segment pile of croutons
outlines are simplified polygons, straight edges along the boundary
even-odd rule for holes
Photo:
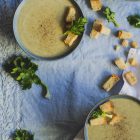
[[[111,31],[108,27],[104,26],[102,21],[98,19],[94,21],[92,29],[90,35],[91,38],[93,38],[97,39],[101,34],[108,35],[112,32]],[[130,39],[134,36],[131,33],[126,31],[120,30],[117,34],[118,39],[122,40],[121,41],[121,46],[126,47],[131,46],[133,48],[138,48],[138,43],[135,41],[133,41],[129,42],[129,38]],[[127,64],[123,58],[118,58],[115,60],[114,61],[115,65],[121,70],[125,70],[130,66],[134,67],[138,66],[138,62],[136,58],[135,57],[128,59],[128,63]],[[111,75],[103,85],[103,89],[107,91],[108,92],[118,83],[120,79],[118,75],[114,74],[112,75]],[[138,83],[136,82],[138,81],[137,78],[132,71],[129,71],[124,74],[124,77],[128,83],[132,86],[133,86]],[[94,12],[95,11],[99,11],[101,10],[103,6],[100,0],[90,0],[91,6]],[[117,52],[120,48],[120,46],[118,45],[117,46],[116,44],[115,49]]]
[[[112,101],[109,101],[99,106],[99,109],[103,112],[103,116],[102,114],[99,116],[95,118],[94,117],[89,120],[89,125],[93,126],[100,125],[105,125],[110,124],[108,125],[113,125],[117,124],[121,122],[125,119],[125,117],[121,115],[116,112],[115,107]]]
[[[129,32],[121,30],[119,30],[117,34],[117,38],[121,41],[121,44],[115,46],[115,50],[117,51],[121,48],[120,45],[125,48],[126,47],[130,46],[133,48],[138,48],[138,43],[135,41],[130,41],[128,40],[132,39],[133,35]],[[90,35],[91,39],[92,38],[98,39],[101,35],[110,35],[111,33],[111,29],[110,29],[104,25],[102,20],[98,19],[93,22],[93,24],[92,29]],[[122,58],[117,58],[114,60],[114,64],[121,70],[126,70],[129,66],[136,67],[138,66],[138,62],[136,58],[137,57],[133,57],[128,60],[128,62],[124,62],[126,61]],[[105,91],[109,92],[120,80],[119,76],[115,74],[112,74],[102,86]],[[66,18],[66,25],[68,26],[72,24],[72,23],[76,18],[76,11],[74,7],[73,6],[69,6],[71,7],[68,7],[68,12]],[[132,86],[134,86],[138,82],[137,78],[133,72],[131,71],[129,71],[124,74],[124,77],[128,83]],[[70,32],[67,36],[65,40],[64,41],[66,45],[71,46],[72,46],[75,41],[77,40],[78,36]],[[91,7],[93,10],[94,11],[99,11],[102,9],[103,5],[101,1],[102,0],[90,0],[91,6]]]

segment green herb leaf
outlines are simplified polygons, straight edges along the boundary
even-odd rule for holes
[[[34,140],[34,135],[28,132],[27,130],[18,129],[14,132],[13,139],[14,140]]]
[[[73,21],[72,25],[68,31],[64,33],[66,34],[66,35],[70,32],[74,33],[76,35],[80,35],[84,32],[85,28],[84,27],[87,22],[87,19],[85,18],[80,18],[77,20]]]
[[[130,25],[131,25],[137,28],[140,28],[140,15],[131,15],[127,17],[127,19]]]
[[[99,107],[98,109],[95,110],[92,115],[91,118],[94,119],[101,117],[113,118],[112,117],[112,115],[102,111]]]
[[[47,86],[43,84],[39,77],[37,76],[35,72],[38,70],[38,66],[35,63],[31,62],[32,61],[28,58],[25,58],[21,56],[14,56],[11,58],[3,65],[6,72],[7,72],[19,83],[23,90],[29,89],[31,88],[33,83],[34,83],[41,86],[42,88],[43,93],[44,97],[47,97],[47,95],[49,92]]]
[[[93,112],[92,117],[93,119],[98,118],[103,115],[103,111],[102,110],[98,108],[98,109]]]
[[[107,6],[103,12],[105,16],[108,21],[108,22],[112,22],[116,27],[119,27],[119,25],[115,19],[115,12],[111,11],[112,10],[108,7]]]

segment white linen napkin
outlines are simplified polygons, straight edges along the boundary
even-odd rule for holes
[[[128,55],[127,61],[127,63],[129,59],[132,58],[136,58],[138,62],[138,66],[137,67],[133,67],[129,66],[123,73],[123,76],[124,84],[122,88],[122,89],[119,94],[124,94],[132,96],[138,99],[140,99],[140,49],[135,49],[131,48]],[[138,79],[138,83],[134,86],[130,86],[127,82],[124,77],[124,73],[128,72],[126,71],[130,71],[130,70],[135,74]],[[83,132],[84,130],[82,129],[75,138],[74,140],[84,140],[84,132]]]

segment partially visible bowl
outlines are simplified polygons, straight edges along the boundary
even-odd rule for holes
[[[19,45],[24,52],[26,52],[26,54],[32,57],[39,59],[51,60],[63,57],[71,53],[79,44],[82,38],[83,34],[81,35],[72,47],[65,46],[65,48],[57,47],[56,49],[56,53],[54,53],[51,57],[51,53],[50,55],[45,55],[47,54],[47,49],[46,50],[43,48],[39,48],[40,47],[38,44],[38,48],[31,46],[27,45],[27,42],[25,46],[25,42],[24,40],[22,35],[21,37],[21,33],[23,33],[22,34],[26,32],[27,36],[26,39],[26,41],[28,36],[28,42],[31,41],[32,37],[32,35],[30,39],[28,32],[27,34],[27,31],[28,31],[26,27],[23,31],[19,30],[19,21],[22,21],[22,24],[28,23],[26,22],[28,21],[24,19],[29,19],[29,11],[33,10],[33,8],[39,6],[37,7],[42,6],[41,8],[42,10],[44,6],[46,8],[43,9],[50,7],[47,4],[46,6],[46,7],[41,3],[44,2],[49,2],[50,5],[51,1],[47,0],[38,1],[30,0],[23,0],[19,6],[18,7],[15,13],[13,21],[13,29],[15,37]],[[83,14],[78,5],[75,1],[72,0],[68,1],[63,0],[59,0],[63,6],[58,4],[55,4],[55,7],[48,10],[52,11],[52,12],[49,12],[52,14],[53,11],[51,10],[55,9],[53,10],[59,11],[59,8],[61,8],[60,11],[64,11],[67,9],[62,9],[62,7],[66,8],[68,5],[72,5],[76,7],[78,15],[78,17],[83,17]],[[28,7],[28,10],[26,14],[23,14],[25,11],[25,6],[28,2],[32,6]],[[62,13],[63,17],[61,17],[62,19],[62,27],[61,25],[62,29],[64,25],[64,18],[65,13]],[[50,52],[54,49],[55,51],[55,47],[58,45],[53,46],[53,45],[51,46],[45,46],[47,47],[51,47],[52,49]],[[38,18],[40,16],[38,12],[37,14],[33,15],[32,17],[35,21],[35,17],[38,13]],[[53,24],[49,24],[45,25],[45,27],[48,27],[48,25],[51,27],[51,25],[55,24],[54,22]],[[47,16],[46,17],[50,15],[47,13],[43,15]],[[58,14],[58,12],[54,12],[54,16],[56,16],[55,14]],[[51,15],[50,16],[48,19],[52,20],[51,19]],[[63,32],[62,34],[62,42],[63,40]],[[57,41],[54,41],[54,45],[56,43]],[[41,16],[39,20],[42,20]],[[51,30],[50,32],[47,34],[51,34]],[[36,35],[36,32],[34,32],[34,35]],[[45,39],[46,42],[47,38],[47,36]],[[35,4],[36,2],[40,4]],[[21,16],[22,13],[24,16]],[[59,52],[57,55],[57,51]],[[56,17],[56,18],[57,19],[59,17]],[[37,41],[37,38],[36,40],[33,41]],[[48,30],[50,28],[46,29]],[[31,29],[30,27],[29,30]],[[62,48],[62,53],[61,51]],[[59,18],[58,20],[60,20]],[[60,22],[59,24],[61,24]],[[48,41],[50,41],[49,39]],[[30,48],[32,47],[32,49]],[[64,2],[61,2],[62,1]],[[55,29],[55,26],[54,27]],[[52,31],[53,33],[53,30]],[[48,53],[49,54],[49,51]]]
[[[94,111],[101,105],[113,99],[113,100],[116,99],[127,99],[132,101],[138,104],[140,109],[140,101],[137,99],[131,96],[125,95],[114,95],[116,96],[111,96],[105,99],[104,99],[95,105],[91,111],[90,111],[89,115],[88,115],[85,123],[84,132],[84,140],[90,140],[92,139],[88,139],[88,129],[89,121]],[[132,109],[130,108],[129,108],[130,110]],[[135,114],[134,117],[135,119]],[[121,135],[120,138],[121,140]],[[102,133],[101,131],[100,133]],[[127,116],[126,117],[127,119]]]

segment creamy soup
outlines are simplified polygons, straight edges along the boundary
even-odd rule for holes
[[[26,2],[22,8],[19,15],[18,22],[18,32],[23,45],[28,50],[34,54],[38,56],[51,58],[52,57],[58,57],[70,51],[70,48],[66,46],[65,45],[63,41],[64,37],[65,17],[66,9],[67,7],[72,5],[71,1],[69,0],[26,0]]]
[[[88,126],[88,134],[89,140],[140,140],[140,104],[137,103],[132,100],[128,99],[112,99],[113,102],[116,109],[119,114],[123,114],[126,118],[125,120],[117,124],[112,126],[113,125],[108,125],[92,126]]]

